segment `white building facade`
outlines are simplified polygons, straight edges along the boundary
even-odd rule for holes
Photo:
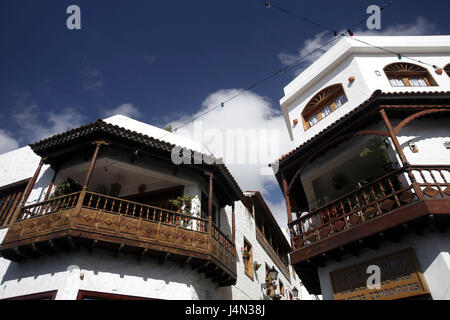
[[[1,252],[0,265],[0,300],[17,298],[70,300],[79,299],[166,299],[170,300],[251,299],[295,299],[293,291],[299,290],[299,299],[315,298],[307,293],[289,263],[288,250],[275,252],[271,245],[262,246],[256,239],[255,217],[258,213],[251,214],[252,200],[242,193],[225,166],[195,168],[189,165],[174,165],[170,159],[170,149],[177,145],[201,152],[203,147],[199,143],[123,116],[115,116],[44,140],[33,145],[0,155],[0,187],[2,226],[0,233]],[[256,271],[252,264],[253,280],[246,276],[242,249],[244,238],[252,244],[252,261],[261,261],[279,271],[278,286],[271,297],[263,286],[266,281],[264,265]],[[171,200],[184,197],[185,203],[175,211]],[[61,186],[69,181],[71,185],[67,192]]]
[[[289,205],[287,211],[293,247],[290,260],[312,293],[323,295],[323,299],[450,299],[450,265],[448,223],[450,196],[450,73],[450,36],[422,36],[418,37],[359,37],[341,39],[320,58],[284,88],[285,96],[279,101],[291,140],[298,142],[298,147],[279,159],[277,177]],[[416,265],[411,271],[400,267],[390,273],[382,268],[382,290],[372,291],[366,287],[367,273],[365,268],[372,263],[382,265],[394,260]]]

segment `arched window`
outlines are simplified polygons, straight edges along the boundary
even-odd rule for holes
[[[408,63],[394,63],[385,67],[384,70],[390,82],[393,87],[419,87],[436,86],[437,84],[426,69],[420,66]]]
[[[342,84],[336,84],[326,88],[322,90],[313,97],[305,107],[302,113],[302,117],[305,130],[309,129],[330,114],[340,107],[348,101],[343,88]]]
[[[448,64],[444,67],[444,69],[445,71],[450,78],[450,63]]]

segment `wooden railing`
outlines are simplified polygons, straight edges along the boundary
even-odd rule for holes
[[[78,192],[58,197],[53,198],[45,201],[26,206],[22,209],[20,214],[17,220],[22,220],[56,212],[63,209],[67,209],[75,207],[77,203],[79,198],[80,192]]]
[[[221,245],[231,253],[234,255],[235,251],[235,244],[219,229],[216,225],[212,223],[212,234],[211,232],[212,237],[218,241]]]
[[[290,280],[290,276],[289,269],[287,261],[287,258],[283,259],[274,249],[272,246],[265,237],[261,230],[256,226],[255,225],[256,233],[256,238],[260,245],[265,249],[269,256],[282,272],[286,278],[286,279]]]
[[[450,199],[450,166],[433,166],[408,166],[393,171],[360,188],[329,203],[293,221],[289,225],[293,238],[294,250],[307,246],[315,242],[331,237],[336,234],[353,228],[375,218],[386,214],[396,209],[407,205],[412,202],[423,199],[438,198]]]
[[[153,222],[177,226],[177,227],[210,234],[215,240],[234,256],[235,254],[235,244],[209,219],[203,218],[177,212],[144,204],[113,197],[92,192],[86,191],[84,197],[79,196],[84,192],[79,192],[66,195],[23,207],[18,220],[23,220],[53,213],[61,210],[75,208],[78,204],[79,200],[82,201],[81,207],[92,209],[115,214],[128,216]]]
[[[180,227],[197,231],[204,232],[208,232],[208,219],[206,219],[156,207],[100,194],[91,192],[87,192],[82,205],[84,207],[122,215],[132,216],[150,221],[176,225]]]

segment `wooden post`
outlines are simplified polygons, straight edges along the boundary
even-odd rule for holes
[[[12,226],[16,221],[20,213],[25,205],[34,186],[40,173],[42,167],[44,163],[45,158],[41,158],[41,159],[37,168],[32,178],[28,183],[24,192],[22,200],[20,205],[16,208],[13,216],[12,217],[9,225]]]
[[[235,242],[235,213],[235,204],[233,201],[232,206],[232,240],[234,244]]]
[[[42,158],[39,163],[38,167],[35,172],[33,177],[32,178],[29,182],[25,190],[25,191],[21,204],[24,205],[27,201],[30,194],[36,182],[42,167],[44,163],[44,158]]]
[[[212,219],[213,198],[213,173],[211,172],[205,172],[205,174],[209,176],[209,183],[208,202],[208,218]]]
[[[424,199],[423,191],[418,184],[406,158],[400,144],[399,143],[397,137],[384,109],[381,109],[380,112],[386,127],[393,142],[396,150],[402,162],[403,167],[406,167],[406,171],[419,200]]]
[[[384,109],[381,109],[380,112],[386,127],[392,140],[394,144],[394,146],[402,162],[403,166],[407,166],[409,164],[399,143],[397,137],[393,128],[388,118]]]
[[[54,174],[49,186],[46,193],[45,198],[44,196],[44,201],[48,200],[48,199],[53,188],[54,184],[58,171],[57,169],[54,169]]]
[[[102,144],[103,145],[107,145],[107,143],[103,141],[96,141],[92,143],[96,145],[96,146],[93,157],[92,157],[89,169],[86,176],[83,186],[83,190],[86,190],[87,188],[95,166],[98,155],[99,150]]]
[[[288,224],[290,224],[292,221],[292,215],[290,201],[288,189],[288,185],[285,177],[284,174],[282,174],[283,190],[284,195],[286,204],[287,216],[288,220]],[[289,228],[291,232],[291,238],[293,234],[293,232],[292,228],[290,225]]]

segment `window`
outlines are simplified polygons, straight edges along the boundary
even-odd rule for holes
[[[142,297],[123,295],[106,293],[90,291],[82,290],[78,290],[77,300],[157,300],[155,299]]]
[[[7,300],[55,300],[56,294],[57,294],[57,290],[53,291],[51,291],[33,294],[21,296],[10,298],[4,299]]]
[[[243,257],[245,274],[253,280],[254,279],[253,268],[253,256],[252,245],[244,238]]]
[[[305,107],[302,113],[302,117],[305,131],[312,127],[347,102],[347,98],[344,91],[342,84],[335,84],[324,89],[315,95],[309,102]]]
[[[444,71],[446,72],[449,77],[450,77],[450,63],[448,64],[444,67]]]
[[[8,226],[15,210],[21,199],[24,191],[27,185],[28,181],[23,181],[16,183],[0,188],[0,228]]]
[[[420,66],[408,63],[394,63],[385,67],[384,70],[390,82],[391,86],[396,87],[419,87],[436,86],[437,84],[426,69]]]

